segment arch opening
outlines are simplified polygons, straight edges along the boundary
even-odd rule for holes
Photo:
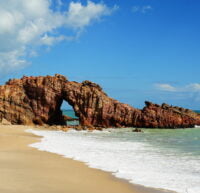
[[[61,110],[66,122],[66,125],[71,126],[76,126],[80,124],[79,117],[77,117],[73,108],[67,101],[63,100],[61,107]]]

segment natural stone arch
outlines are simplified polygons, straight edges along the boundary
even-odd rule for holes
[[[5,118],[13,124],[51,124],[49,125],[58,124],[65,124],[65,119],[62,114],[61,107],[63,100],[66,100],[73,108],[77,117],[79,117],[80,124],[84,126],[101,127],[149,127],[153,128],[157,127],[162,128],[189,127],[196,125],[200,125],[200,119],[199,115],[189,110],[177,107],[174,107],[164,104],[160,106],[146,101],[146,105],[142,110],[131,107],[130,105],[124,104],[107,96],[107,94],[103,92],[102,88],[98,85],[89,81],[85,81],[81,83],[70,81],[67,80],[64,76],[56,74],[55,76],[24,77],[20,79],[9,80],[6,85],[0,86],[0,119]]]

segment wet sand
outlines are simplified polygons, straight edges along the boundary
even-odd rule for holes
[[[0,192],[3,193],[159,193],[166,192],[149,188],[145,188],[141,186],[133,185],[123,180],[118,179],[111,175],[110,173],[101,171],[102,170],[88,168],[84,163],[65,158],[58,155],[38,150],[28,146],[30,144],[40,140],[40,137],[34,135],[29,133],[25,132],[26,129],[35,128],[26,126],[0,125]]]

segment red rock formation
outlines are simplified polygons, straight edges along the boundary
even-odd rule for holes
[[[64,84],[68,82],[66,78],[57,74],[55,77],[48,76],[44,77],[24,77],[20,80],[16,79],[11,80],[7,82],[5,86],[0,86],[0,115],[8,120],[14,124],[44,124],[42,123],[51,124],[65,124],[60,107],[62,103],[63,99],[62,92]]]
[[[85,81],[80,83],[69,81],[62,75],[54,75],[56,76],[36,77],[25,77],[18,79],[9,80],[4,86],[0,86],[0,119],[4,118],[14,124],[51,124],[49,125],[58,124],[65,124],[65,117],[63,117],[60,108],[64,99],[73,107],[77,117],[79,117],[80,124],[84,126],[93,127],[139,127],[162,128],[179,128],[192,127],[197,124],[200,125],[200,116],[192,111],[177,107],[173,107],[166,104],[161,105],[161,106],[147,102],[145,107],[141,110],[132,107],[126,104],[124,104],[107,96],[102,90],[102,88],[98,85],[89,81]]]

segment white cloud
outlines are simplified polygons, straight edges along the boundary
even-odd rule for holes
[[[88,1],[88,5],[86,6],[82,6],[82,5],[79,1],[78,3],[72,2],[70,3],[69,10],[67,13],[67,17],[66,24],[72,27],[77,28],[82,28],[90,24],[93,20],[97,20],[101,18],[102,15],[109,15],[118,8],[115,5],[112,9],[108,8],[105,4],[96,4],[90,1]]]
[[[173,92],[200,92],[200,83],[193,83],[180,87],[175,87],[167,83],[162,84],[158,83],[154,85],[158,90]]]
[[[192,91],[199,92],[200,90],[200,83],[192,83],[194,84],[190,84],[186,86],[186,89],[190,91]]]
[[[43,45],[51,46],[58,42],[66,40],[72,40],[76,38],[81,30],[85,27],[89,25],[94,21],[100,20],[102,16],[106,16],[111,14],[118,8],[115,6],[112,8],[107,7],[104,3],[93,3],[92,1],[88,1],[86,5],[84,5],[79,2],[70,2],[69,5],[68,10],[64,11],[60,11],[56,8],[63,6],[63,2],[60,0],[8,0],[4,1],[0,1],[0,68],[0,72],[5,72],[10,70],[22,67],[28,63],[27,60],[28,60],[27,56],[31,56],[32,54],[37,55],[34,50],[35,47]],[[69,37],[68,34],[59,34],[59,28],[73,29],[74,35]],[[54,2],[55,9],[52,8],[52,3]]]
[[[55,44],[56,43],[66,40],[67,41],[71,41],[75,39],[76,39],[77,36],[66,36],[62,35],[58,36],[53,37],[55,36],[50,36],[46,34],[42,37],[41,36],[40,44],[43,45],[51,46]]]
[[[195,105],[199,106],[200,98],[200,83],[193,83],[175,87],[167,83],[165,84],[154,84],[154,87],[158,90],[162,91],[164,92],[159,92],[159,95],[157,95],[163,99],[161,100],[168,100],[168,99],[181,101],[185,101],[190,102],[186,105]],[[192,108],[198,108],[193,106]],[[162,98],[164,95],[164,99]]]
[[[156,88],[160,90],[172,92],[177,91],[177,89],[171,85],[169,84],[155,84]]]
[[[140,12],[145,14],[147,12],[152,10],[153,9],[152,6],[148,5],[144,5],[146,6],[133,6],[131,9],[133,13]]]
[[[4,73],[8,73],[10,71],[10,67],[15,68],[13,69],[17,68],[21,68],[28,64],[28,63],[24,58],[25,51],[23,47],[22,48],[5,52],[0,52],[0,71]]]

